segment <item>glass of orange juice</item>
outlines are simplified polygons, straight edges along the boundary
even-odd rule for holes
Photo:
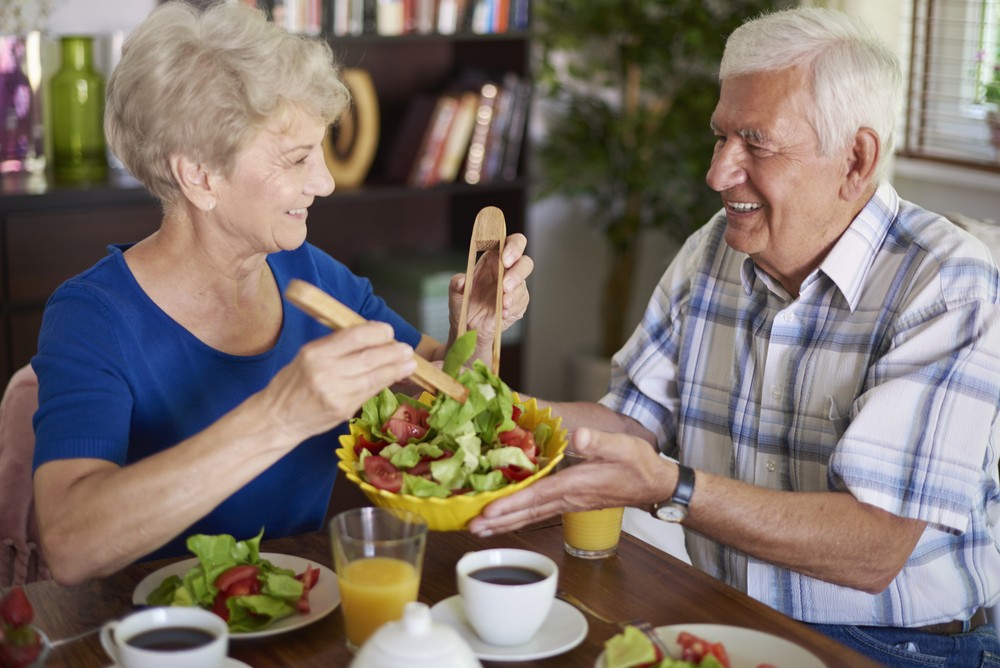
[[[565,550],[569,554],[580,558],[597,559],[608,557],[616,554],[617,548],[619,542],[624,511],[624,507],[611,507],[595,510],[563,513],[562,518]],[[557,468],[562,469],[584,462],[585,458],[578,453],[567,451]]]
[[[577,557],[593,559],[609,557],[616,553],[620,537],[624,507],[614,507],[590,511],[564,513],[562,517],[565,549],[567,553]]]
[[[406,603],[416,601],[418,592],[428,525],[422,517],[406,510],[372,507],[365,507],[344,511],[331,519],[330,528],[334,556],[349,649],[356,651],[382,624],[400,619]]]

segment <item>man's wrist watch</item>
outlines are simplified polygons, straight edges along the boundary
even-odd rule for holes
[[[695,480],[695,472],[692,468],[678,463],[678,480],[672,496],[668,500],[654,503],[651,509],[651,513],[654,518],[665,521],[677,523],[681,522],[687,517],[689,505],[693,492]]]

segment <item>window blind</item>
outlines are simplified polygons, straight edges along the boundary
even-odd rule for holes
[[[905,102],[896,153],[906,157],[970,167],[987,171],[1000,172],[1000,155],[991,142],[989,105],[983,99],[985,84],[992,76],[999,46],[997,28],[999,0],[911,0],[909,53],[904,56],[908,61]]]

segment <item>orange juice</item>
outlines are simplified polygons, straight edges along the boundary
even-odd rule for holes
[[[359,648],[382,624],[401,618],[405,604],[416,600],[419,587],[419,573],[413,565],[403,560],[386,557],[371,557],[353,561],[347,564],[338,575],[338,580],[347,636],[350,643]]]
[[[618,507],[592,511],[564,513],[562,517],[563,521],[564,539],[569,552],[578,556],[598,557],[613,554],[619,541],[624,508]]]

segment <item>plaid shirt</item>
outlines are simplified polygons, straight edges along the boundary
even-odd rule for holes
[[[724,244],[725,215],[720,213],[685,244],[658,284],[640,326],[614,360],[611,390],[601,403],[635,418],[656,435],[662,451],[693,467],[772,489],[809,492],[836,490],[897,515],[927,521],[928,527],[905,566],[885,591],[875,595],[817,580],[758,560],[687,531],[688,548],[695,565],[790,616],[808,622],[865,625],[917,626],[967,617],[1000,594],[998,451],[1000,444],[1000,274],[985,245],[941,217],[900,199],[891,186],[883,184],[794,298],[743,254]]]

